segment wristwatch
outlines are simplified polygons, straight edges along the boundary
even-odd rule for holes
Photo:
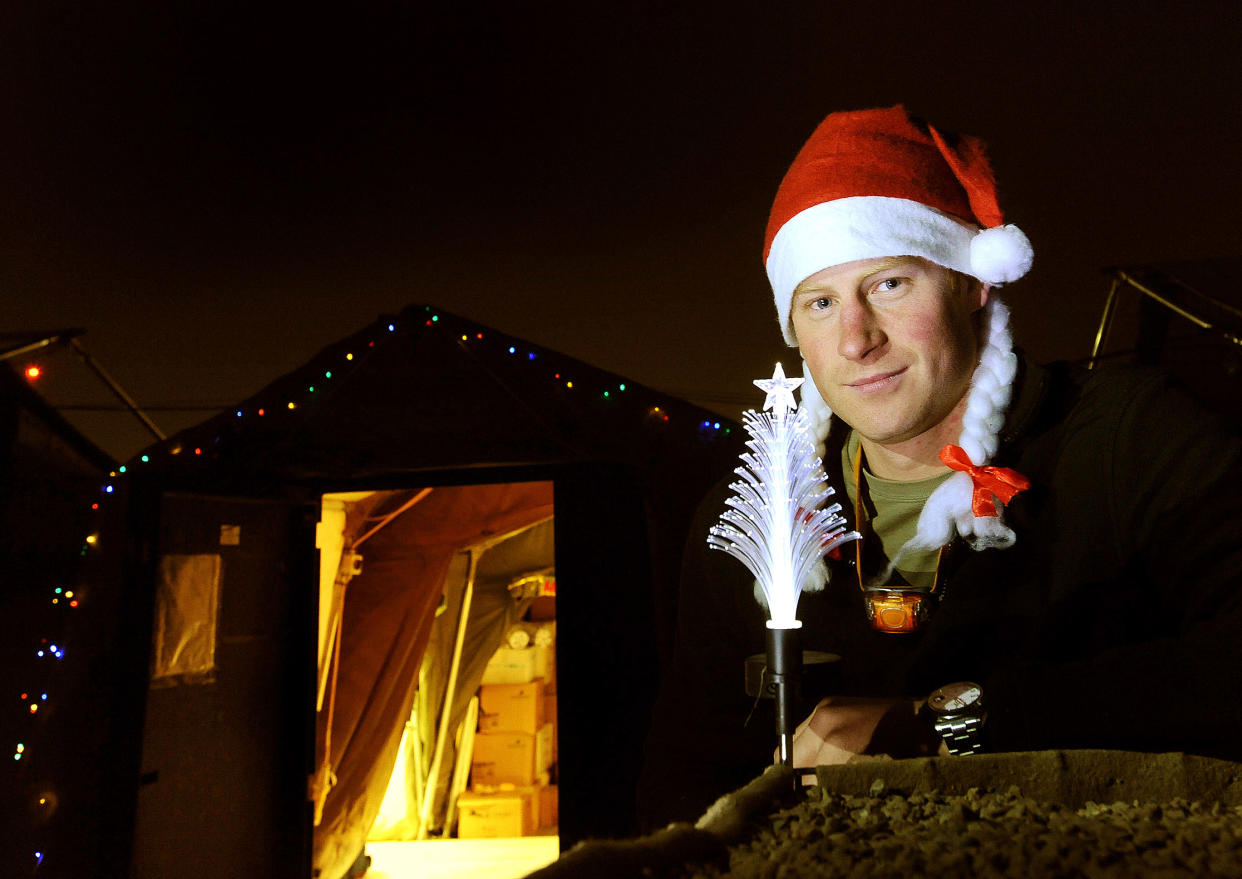
[[[929,696],[926,705],[933,727],[943,740],[950,754],[956,756],[981,753],[983,749],[982,730],[986,717],[982,688],[975,682],[963,681],[942,686]]]

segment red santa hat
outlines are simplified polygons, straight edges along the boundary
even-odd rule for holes
[[[796,345],[790,321],[791,295],[799,283],[820,270],[856,260],[908,255],[921,257],[994,286],[1020,278],[1030,269],[1033,253],[1028,239],[1016,226],[1004,225],[997,199],[995,181],[981,140],[942,132],[898,107],[831,114],[820,124],[794,160],[777,193],[766,233],[765,260],[786,342]],[[958,446],[960,466],[927,498],[914,534],[891,560],[884,581],[907,551],[936,549],[960,534],[976,550],[1011,546],[1017,536],[1004,522],[1004,498],[990,509],[975,508],[976,480],[971,471],[985,472],[998,447],[1000,427],[1010,400],[1017,369],[1005,306],[994,293],[984,305],[982,351],[970,383]],[[801,401],[822,457],[832,413],[807,371]]]
[[[891,256],[919,256],[994,285],[1016,280],[1029,270],[1034,255],[1027,237],[1014,225],[1004,225],[997,199],[995,181],[981,139],[944,134],[898,105],[890,108],[834,113],[825,118],[800,151],[778,189],[766,231],[764,256],[785,340],[795,346],[790,317],[791,296],[798,284],[819,270],[851,261]]]

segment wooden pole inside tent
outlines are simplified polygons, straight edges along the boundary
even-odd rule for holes
[[[332,658],[320,670],[316,704],[316,712],[323,711],[325,698],[328,691],[329,679],[335,680],[336,663],[339,659],[339,636],[346,590],[353,573],[341,574],[345,569],[341,567],[334,583],[335,593],[331,613],[328,636],[328,645],[325,655]]]
[[[421,805],[425,801],[426,793],[427,768],[425,764],[425,758],[422,739],[422,731],[417,719],[423,717],[429,710],[429,706],[425,688],[420,679],[420,685],[415,697],[415,704],[411,734],[412,752],[412,761],[414,769],[414,778],[413,782],[415,799],[421,814]]]
[[[457,749],[457,757],[447,803],[444,827],[446,835],[451,832],[456,816],[457,799],[466,787],[471,767],[474,746],[475,730],[478,721],[479,697],[474,695],[470,701],[466,715],[456,733]]]
[[[438,792],[440,770],[443,760],[455,691],[474,588],[474,584],[480,552],[479,548],[469,548],[468,574],[463,597],[449,673],[437,727],[437,735],[425,795],[421,806],[418,839],[426,839],[428,835],[428,824]]]
[[[424,488],[415,495],[407,500],[402,506],[386,515],[375,525],[365,533],[355,540],[351,547],[355,552],[365,542],[409,509],[433,492],[433,488]]]

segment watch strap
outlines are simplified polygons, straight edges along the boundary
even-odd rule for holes
[[[981,753],[983,749],[982,735],[983,715],[959,715],[957,716],[943,716],[935,720],[934,728],[941,736],[950,754],[954,756],[958,756]]]

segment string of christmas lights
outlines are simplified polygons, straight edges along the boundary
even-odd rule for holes
[[[52,823],[66,794],[77,780],[67,770],[55,743],[75,734],[57,726],[57,709],[64,709],[66,696],[85,672],[82,662],[76,662],[72,644],[82,632],[77,617],[88,602],[83,559],[99,547],[99,516],[102,511],[99,500],[83,500],[89,506],[78,554],[79,563],[53,573],[39,569],[27,592],[16,590],[8,595],[22,616],[21,627],[9,632],[18,638],[19,661],[13,665],[4,704],[17,714],[5,728],[9,739],[11,789],[6,786],[1,796],[10,800],[11,832],[19,850],[8,852],[21,860],[6,863],[17,875],[36,876],[45,867],[61,873],[66,863],[62,850],[72,830]],[[37,362],[27,362],[18,372],[31,386],[45,377],[45,368]],[[103,495],[112,494],[111,483],[100,486]],[[79,585],[64,585],[67,579],[77,580]]]
[[[547,368],[536,372],[535,376],[569,391],[582,393],[585,398],[613,402],[638,389],[631,382],[594,380],[587,382],[551,365],[558,356],[458,318],[452,318],[429,305],[423,307],[423,327],[442,329],[452,334],[460,346],[472,346],[482,343],[519,360]],[[345,345],[345,350],[334,354],[339,365],[320,363],[316,377],[310,379],[296,391],[287,390],[271,402],[253,402],[230,410],[232,419],[241,423],[263,418],[264,423],[285,413],[296,412],[312,403],[351,369],[357,366],[385,335],[396,333],[400,327],[397,319],[382,319]],[[210,445],[198,442],[191,445],[174,438],[152,447],[118,468],[117,474],[125,475],[131,467],[151,463],[160,456],[210,457],[213,446],[225,440],[224,430],[217,429]],[[682,426],[692,425],[700,440],[732,435],[736,425],[728,419],[713,417],[697,421],[680,420]],[[678,417],[672,413],[676,407],[689,405],[669,399],[663,405],[656,403],[646,408],[645,417],[650,423],[674,426]],[[664,396],[643,387],[646,396]],[[210,423],[220,429],[222,419],[213,419]],[[114,489],[110,484],[104,490],[110,494]],[[365,343],[358,337],[367,337]]]
[[[678,407],[691,409],[690,405],[626,381],[602,380],[597,376],[585,379],[553,364],[560,356],[456,317],[452,318],[429,305],[423,307],[422,327],[443,330],[460,346],[473,348],[482,344],[489,354],[499,354],[531,365],[535,369],[531,377],[546,381],[568,393],[582,394],[584,401],[610,402],[619,400],[638,392],[648,397],[665,397],[664,401],[645,407],[644,416],[649,423],[693,428],[700,440],[731,436],[736,426],[731,420],[715,417],[699,420],[687,419],[673,414]],[[231,421],[237,425],[278,423],[281,415],[297,412],[310,405],[362,363],[384,337],[404,328],[398,319],[384,319],[346,342],[337,345],[331,354],[321,355],[311,378],[312,369],[308,366],[301,376],[303,384],[293,385],[292,376],[284,383],[293,387],[270,388],[258,395],[263,401],[252,400],[229,410],[229,417],[210,420],[210,441],[190,443],[174,438],[144,453],[119,470],[123,475],[130,467],[153,462],[153,455],[210,457],[213,449],[225,440],[229,430],[223,421]],[[583,366],[581,370],[605,375],[599,370]],[[234,431],[231,438],[242,436]]]
[[[55,777],[58,766],[55,754],[47,754],[43,744],[52,737],[46,723],[58,700],[57,694],[67,689],[65,677],[81,670],[73,666],[70,643],[72,635],[71,615],[77,614],[85,603],[85,589],[58,585],[49,588],[38,602],[54,609],[35,624],[56,632],[30,632],[30,663],[18,672],[22,682],[15,697],[19,718],[12,728],[17,732],[11,746],[17,783],[13,792],[23,808],[16,812],[30,817],[25,829],[28,875],[37,875],[41,867],[57,864],[48,822],[61,804],[61,788],[65,780]],[[86,556],[100,546],[94,523],[82,541],[79,556]],[[98,501],[89,504],[92,517],[103,512]],[[39,775],[24,770],[38,760]],[[110,484],[100,487],[107,493]]]

